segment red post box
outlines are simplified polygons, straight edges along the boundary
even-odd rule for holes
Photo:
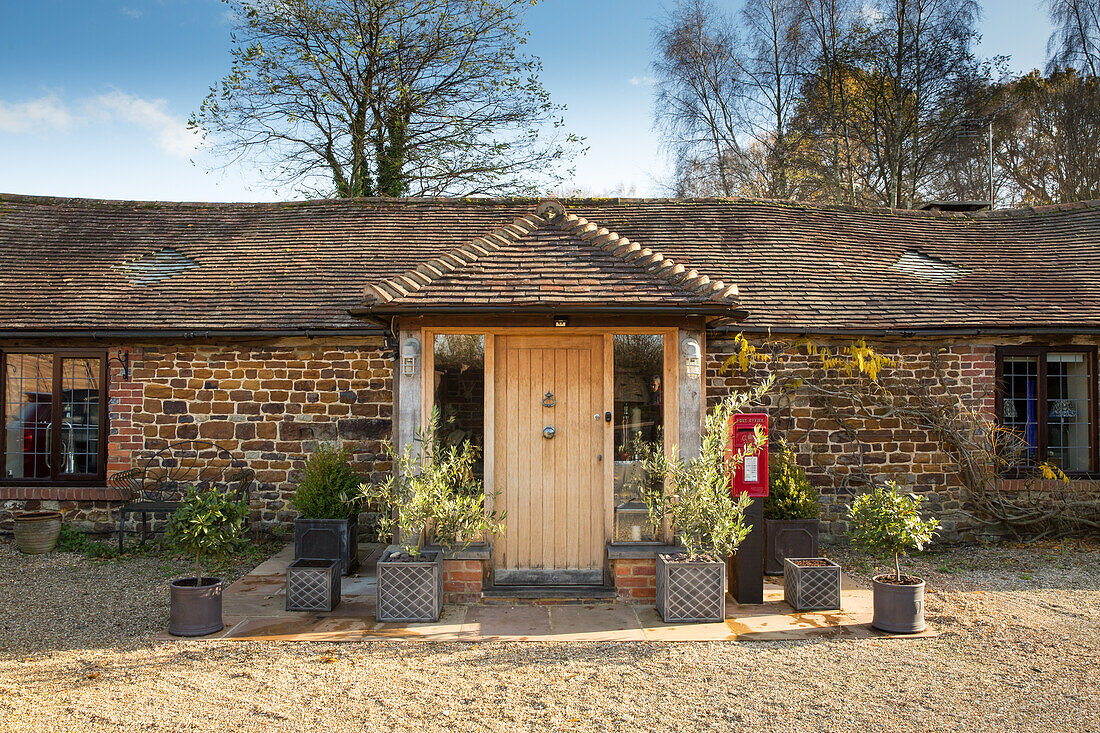
[[[752,498],[762,498],[769,495],[768,446],[766,441],[753,455],[746,456],[741,464],[735,468],[730,483],[730,491],[733,496],[745,494]],[[757,426],[761,426],[766,438],[768,426],[768,416],[763,413],[745,413],[732,416],[729,427],[729,442],[727,450],[728,457],[755,443],[755,431]]]

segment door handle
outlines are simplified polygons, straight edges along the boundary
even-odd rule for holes
[[[543,430],[543,437],[548,440],[554,438],[556,433],[554,426],[546,426]]]

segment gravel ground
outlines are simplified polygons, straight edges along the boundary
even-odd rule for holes
[[[771,731],[1100,731],[1100,551],[1098,547],[955,548],[913,561],[906,567],[929,580],[928,618],[944,632],[930,639],[747,643],[436,643],[383,640],[351,644],[149,641],[149,635],[167,625],[165,579],[183,568],[147,558],[104,564],[66,555],[26,559],[1,542],[0,731],[312,731],[733,730],[759,728]],[[861,557],[835,553],[856,574],[872,570]]]

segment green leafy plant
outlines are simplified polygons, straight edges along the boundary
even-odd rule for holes
[[[769,496],[764,500],[763,515],[766,520],[802,520],[817,519],[819,515],[818,493],[812,486],[804,471],[797,464],[792,446],[780,438],[776,451],[769,458]]]
[[[426,426],[416,432],[414,443],[399,453],[390,442],[384,447],[396,470],[383,482],[361,485],[360,499],[380,510],[379,533],[400,542],[403,550],[413,557],[419,556],[429,532],[444,550],[467,547],[475,538],[503,532],[503,513],[486,511],[484,487],[473,471],[479,455],[477,447],[466,441],[457,446],[448,446],[438,439],[439,412],[434,409]]]
[[[728,426],[730,418],[747,405],[758,402],[773,385],[769,378],[752,390],[733,394],[707,413],[699,456],[686,460],[681,456],[667,457],[659,444],[652,445],[642,454],[643,466],[656,480],[654,488],[644,493],[650,525],[657,531],[668,521],[676,538],[683,546],[689,560],[725,560],[746,538],[752,527],[744,522],[744,512],[751,501],[746,494],[733,498],[729,489],[730,477],[748,456],[757,454],[767,440],[763,430],[758,427],[753,442],[738,451],[728,450]]]
[[[168,538],[183,551],[195,557],[195,571],[196,585],[201,583],[201,562],[203,558],[222,557],[242,544],[249,506],[245,502],[237,500],[215,487],[204,489],[192,487],[186,490],[181,504],[171,518],[168,528]]]
[[[853,500],[848,510],[849,532],[853,544],[876,555],[894,554],[895,580],[900,583],[902,579],[900,557],[912,550],[923,550],[932,540],[939,527],[939,522],[936,518],[924,519],[919,511],[924,498],[914,494],[901,491],[897,483],[892,480],[884,486],[876,486],[872,492],[860,495]]]
[[[341,519],[353,516],[360,511],[361,502],[358,489],[363,479],[352,466],[350,449],[330,443],[319,443],[307,460],[301,476],[297,482],[292,503],[303,518],[324,519]]]

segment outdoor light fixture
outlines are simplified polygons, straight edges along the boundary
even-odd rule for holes
[[[409,338],[402,344],[402,374],[409,377],[415,376],[417,368],[417,362],[420,355],[420,343],[418,339],[413,338]]]
[[[567,319],[564,317],[554,317],[554,327],[563,327],[567,326]]]
[[[684,360],[686,376],[690,378],[697,378],[701,376],[701,349],[698,341],[694,338],[688,338],[682,341],[680,350]]]

